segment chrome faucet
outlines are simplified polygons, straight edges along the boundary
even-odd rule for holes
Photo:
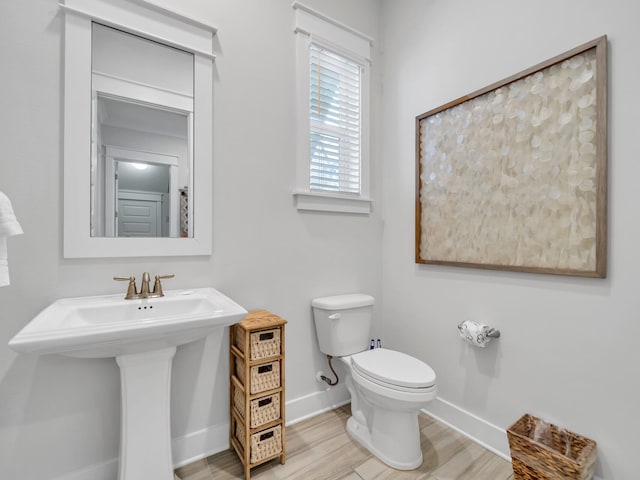
[[[119,281],[129,281],[125,298],[126,299],[154,298],[164,296],[164,295],[161,283],[161,279],[173,278],[175,274],[156,275],[154,284],[153,291],[149,291],[149,286],[150,276],[148,272],[143,272],[140,291],[138,292],[136,285],[136,280],[134,276],[114,276],[113,279]]]

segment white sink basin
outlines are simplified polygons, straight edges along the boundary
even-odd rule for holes
[[[118,480],[139,480],[145,478],[157,480],[173,480],[170,423],[170,385],[172,359],[178,346],[206,336],[214,330],[240,321],[248,313],[245,309],[212,287],[198,289],[165,291],[165,297],[146,299],[124,300],[123,295],[113,295],[62,299],[55,302],[40,313],[9,342],[9,346],[18,352],[45,354],[53,353],[86,358],[114,357],[120,369],[121,379],[121,436]]]
[[[111,357],[160,349],[165,347],[178,346],[204,337],[215,328],[230,325],[239,321],[247,314],[246,310],[212,287],[198,289],[165,291],[164,297],[146,299],[124,300],[123,295],[112,295],[61,299],[51,304],[22,329],[8,344],[17,352],[45,354],[56,353],[69,356],[90,358]]]

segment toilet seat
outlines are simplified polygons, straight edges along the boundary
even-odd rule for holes
[[[351,356],[351,364],[354,372],[379,385],[396,390],[411,392],[417,392],[423,389],[430,389],[435,386],[436,378],[435,372],[425,363],[404,353],[386,349],[378,348],[361,352]]]

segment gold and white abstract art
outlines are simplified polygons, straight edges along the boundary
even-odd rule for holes
[[[603,133],[605,125],[603,90],[604,80],[597,48],[606,48],[606,36],[578,53],[556,57],[543,68],[534,67],[529,74],[498,84],[419,116],[416,123],[418,181],[416,224],[416,260],[420,263],[434,263],[603,277],[602,251],[604,211],[602,194],[606,189],[605,163],[606,147]]]

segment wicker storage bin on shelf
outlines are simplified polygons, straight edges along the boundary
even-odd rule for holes
[[[531,415],[526,414],[506,430],[510,448],[515,480],[591,480],[594,474],[596,455],[596,442],[570,431],[557,427]],[[539,438],[534,432],[542,427],[546,433]]]
[[[251,394],[254,394],[280,387],[280,361],[274,361],[250,367],[250,374],[249,389]],[[245,385],[244,370],[244,360],[238,359],[236,363],[236,375],[241,382]]]
[[[250,436],[250,459],[251,463],[255,463],[278,454],[282,452],[282,445],[281,426],[278,425],[254,434]],[[236,437],[244,449],[245,448],[244,437],[242,429],[236,423]]]
[[[258,398],[250,401],[250,410],[249,414],[250,420],[249,424],[250,428],[255,428],[276,420],[280,417],[280,393],[273,393],[273,394]],[[244,406],[245,398],[244,393],[240,390],[234,387],[234,405],[242,419],[246,421],[244,417]]]
[[[280,328],[273,329],[250,333],[250,360],[256,360],[280,355],[281,351],[281,347]],[[240,351],[244,353],[245,335],[245,331],[241,329],[235,329],[235,335],[234,344]]]

